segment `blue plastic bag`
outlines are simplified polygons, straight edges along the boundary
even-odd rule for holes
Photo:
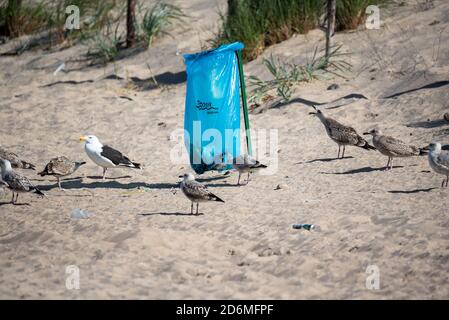
[[[228,45],[223,45],[216,49],[193,54],[183,55],[186,66],[187,84],[184,125],[185,133],[184,141],[189,154],[190,163],[194,171],[199,174],[209,170],[221,170],[228,169],[232,166],[222,164],[239,155],[240,155],[240,85],[238,59],[235,52],[244,48],[243,43],[236,42]]]

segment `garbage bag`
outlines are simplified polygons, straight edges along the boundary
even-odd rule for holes
[[[185,133],[184,140],[189,156],[191,167],[198,174],[211,170],[222,170],[229,169],[230,165],[225,163],[240,154],[240,83],[238,62],[236,51],[244,49],[243,43],[236,42],[231,44],[223,45],[216,49],[192,54],[184,54],[184,60],[186,65],[187,85],[184,125]]]

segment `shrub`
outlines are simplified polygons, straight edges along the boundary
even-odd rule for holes
[[[157,2],[153,7],[145,12],[142,22],[140,27],[142,36],[147,42],[149,47],[157,36],[163,33],[168,34],[164,29],[165,28],[176,20],[181,20],[185,16],[180,8],[174,5],[169,4],[162,2]]]
[[[240,41],[245,44],[243,56],[244,61],[251,61],[263,52],[264,48],[287,39],[295,33],[305,33],[318,26],[320,16],[325,12],[326,0],[228,0],[228,9],[226,14],[220,12],[220,24],[219,31],[210,42],[213,46],[231,42]],[[336,21],[336,30],[352,29],[364,22],[366,7],[371,4],[383,4],[389,0],[337,0]]]

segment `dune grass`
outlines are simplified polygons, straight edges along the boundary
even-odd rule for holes
[[[117,11],[122,12],[121,8],[124,7],[122,1],[118,0],[62,0],[52,1],[50,0],[28,1],[4,0],[0,2],[0,35],[6,36],[11,38],[38,33],[44,30],[49,31],[50,41],[50,45],[61,43],[65,40],[84,39],[95,37],[99,31],[117,20]],[[65,29],[65,24],[67,17],[66,8],[70,5],[74,5],[78,7],[80,11],[80,29],[69,30]]]
[[[305,82],[309,82],[315,79],[326,79],[333,76],[344,77],[351,69],[351,65],[341,57],[348,54],[340,52],[342,46],[337,46],[332,48],[328,57],[325,56],[324,51],[318,56],[318,48],[315,48],[311,58],[307,60],[304,65],[300,65],[292,63],[285,63],[280,60],[273,57],[263,59],[263,63],[272,76],[272,79],[265,81],[256,76],[248,76],[248,86],[251,90],[249,97],[249,103],[259,104],[266,99],[270,92],[274,92],[277,97],[275,103],[279,103],[288,102],[295,91],[295,85]]]
[[[27,34],[35,33],[40,31],[47,27],[48,21],[51,17],[51,13],[43,2],[21,4],[17,1],[4,0],[0,2],[0,35],[7,36],[12,38]]]
[[[243,54],[244,61],[251,61],[261,54],[266,47],[288,39],[295,33],[306,33],[310,30],[318,27],[320,18],[325,12],[326,0],[228,0],[228,9],[226,13],[220,12],[220,27],[218,32],[210,42],[213,46],[236,41],[244,42],[245,46]],[[389,0],[337,0],[336,25],[336,30],[354,29],[364,21],[366,7],[371,4],[383,4]]]
[[[228,10],[226,14],[220,12],[221,25],[220,29],[215,38],[211,40],[212,45],[217,45],[237,41],[242,41],[245,45],[245,49],[243,53],[244,62],[252,60],[262,53],[265,47],[281,42],[289,38],[295,33],[304,33],[313,28],[317,25],[322,6],[321,0],[228,0]]]
[[[365,12],[366,8],[370,5],[383,5],[387,3],[387,0],[337,0],[336,17],[336,31],[355,29],[365,21],[366,16]]]
[[[143,39],[147,42],[149,47],[153,43],[154,39],[162,34],[170,34],[164,29],[176,21],[182,21],[185,16],[180,8],[174,5],[168,4],[164,2],[160,1],[152,6],[152,8],[147,10],[144,15],[140,27],[140,33]]]

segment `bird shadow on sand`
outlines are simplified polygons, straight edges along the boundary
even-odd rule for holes
[[[30,206],[30,204],[28,203],[20,203],[12,204],[12,202],[10,201],[6,202],[0,202],[0,206],[6,205],[17,206]]]
[[[156,212],[152,213],[147,213],[139,214],[139,216],[152,216],[156,215],[169,216],[200,216],[205,215],[202,213],[194,214],[182,212]]]
[[[236,181],[235,183],[215,183],[207,184],[206,183],[207,187],[212,187],[210,188],[217,187],[237,187],[244,186],[247,184],[245,183],[238,185]]]
[[[124,179],[128,179],[133,177],[129,175],[124,175],[126,176],[112,177],[105,177],[105,180],[111,180]],[[102,180],[102,176],[86,176],[86,178],[96,180]],[[72,180],[77,178],[72,178],[74,179],[69,179],[67,180]],[[77,179],[81,179],[81,176],[80,178]]]
[[[228,174],[220,175],[215,176],[211,177],[197,178],[196,180],[199,182],[205,182],[219,180],[225,179],[231,177],[231,175],[229,172]]]
[[[410,123],[406,125],[407,127],[414,128],[427,128],[427,129],[440,127],[443,126],[447,126],[449,123],[445,120],[432,120],[430,121],[425,121]]]
[[[337,175],[346,174],[350,174],[365,173],[377,171],[384,171],[385,169],[385,167],[376,168],[370,167],[363,167],[361,168],[355,169],[343,172],[335,172],[331,173],[327,172],[319,172],[322,174],[333,174]],[[403,166],[393,166],[393,170],[395,168],[403,168]]]
[[[179,183],[151,183],[139,182],[125,183],[121,183],[117,181],[100,181],[89,183],[84,183],[79,180],[73,181],[61,183],[64,189],[94,189],[98,188],[113,189],[124,189],[126,190],[139,188],[156,189],[166,189],[179,188]],[[39,186],[38,188],[42,191],[47,191],[58,187],[56,183],[55,185],[45,186]]]
[[[348,157],[340,158],[321,158],[310,160],[309,161],[294,163],[297,164],[309,163],[320,162],[330,162],[338,160],[349,159],[355,158],[351,156],[346,156]]]
[[[410,194],[422,192],[429,192],[435,189],[437,189],[436,187],[432,187],[430,188],[424,188],[409,190],[392,190],[388,191],[389,193],[398,194]]]
[[[62,183],[62,187],[67,190],[78,189],[95,189],[99,188],[112,189],[132,189],[136,188],[141,187],[151,188],[151,186],[146,183],[141,182],[125,183],[121,183],[117,181],[104,181],[88,183],[85,183],[80,180],[73,180],[75,181],[70,181]],[[47,191],[58,188],[58,184],[52,185],[43,185],[37,187],[42,191]]]

